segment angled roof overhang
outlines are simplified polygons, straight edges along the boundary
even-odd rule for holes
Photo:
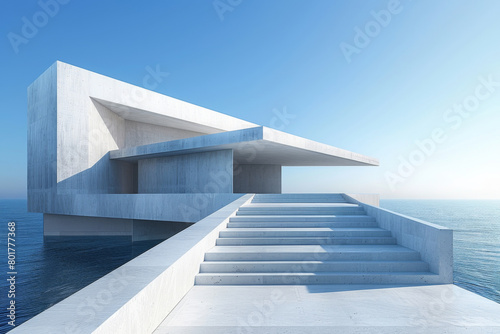
[[[134,161],[145,159],[195,153],[229,149],[233,150],[234,160],[241,164],[273,164],[285,166],[378,166],[378,160],[373,158],[296,136],[272,129],[260,126],[251,128],[212,134],[146,145],[115,150],[110,152],[110,159],[117,160]]]

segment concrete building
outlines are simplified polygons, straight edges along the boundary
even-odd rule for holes
[[[79,235],[131,235],[136,240],[148,238],[161,238],[178,229],[198,221],[247,193],[281,193],[281,166],[363,166],[378,165],[378,160],[247,122],[57,61],[28,88],[28,203],[30,212],[44,212],[44,232],[46,236]]]
[[[378,160],[237,119],[66,64],[57,61],[28,88],[28,210],[44,213],[44,234],[48,236],[107,235],[129,235],[135,240],[172,237],[14,329],[12,333],[330,333],[491,333],[500,331],[500,305],[453,285],[453,230],[378,208],[378,194],[281,194],[281,172],[283,166],[378,166]],[[96,306],[92,318],[83,311],[90,301]]]

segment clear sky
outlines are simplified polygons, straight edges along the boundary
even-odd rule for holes
[[[21,198],[26,196],[26,89],[45,69],[58,60],[140,86],[152,67],[168,73],[154,89],[158,92],[246,120],[366,155],[379,158],[380,167],[289,167],[283,169],[283,192],[379,192],[383,198],[500,198],[500,1],[434,1],[230,0],[110,1],[26,0],[4,2],[0,16],[1,90],[0,198]]]

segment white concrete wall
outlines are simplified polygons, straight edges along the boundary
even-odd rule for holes
[[[346,195],[360,202],[374,206],[379,207],[380,201],[380,195],[378,194],[350,194],[352,193],[346,194]]]
[[[172,156],[139,160],[138,165],[138,193],[232,193],[233,187],[233,159],[232,150],[221,150],[217,151]]]
[[[266,165],[256,164],[254,165],[240,164],[235,166],[233,181],[233,189],[234,193],[253,193],[260,194],[271,193],[280,194],[282,189],[282,169],[280,165]]]
[[[28,210],[34,212],[43,212],[51,198],[56,194],[57,174],[57,157],[56,153],[57,145],[57,65],[55,64],[48,69],[34,82],[28,87],[27,142],[28,162],[27,170]]]
[[[28,88],[28,203],[30,211],[60,213],[67,212],[66,208],[56,208],[56,203],[64,205],[64,201],[56,200],[56,195],[89,194],[121,194],[134,192],[134,178],[135,166],[125,162],[109,161],[108,151],[132,145],[148,144],[159,141],[184,138],[204,134],[255,126],[256,125],[159,94],[57,61]],[[119,113],[108,108],[125,102],[129,104],[127,113]],[[160,120],[161,126],[147,123]],[[124,119],[124,115],[134,119]],[[107,105],[103,105],[101,101],[106,101]],[[152,119],[149,115],[156,115]]]
[[[214,246],[220,231],[226,227],[230,216],[233,216],[240,206],[250,202],[253,195],[245,195],[216,212],[132,260],[81,290],[10,331],[14,334],[25,333],[59,333],[63,334],[86,333],[105,334],[112,333],[131,334],[152,333],[189,290],[193,287],[195,277],[207,251]]]
[[[125,143],[124,147],[132,147],[162,142],[205,135],[206,133],[197,132],[156,125],[133,121],[125,120]]]
[[[68,195],[59,195],[52,198],[45,213],[54,214],[130,219],[187,222],[196,222],[202,219],[242,196],[244,194],[221,193],[188,193],[184,194],[90,194]]]
[[[429,223],[418,219],[406,216],[387,210],[363,203],[349,196],[344,194],[344,197],[352,203],[356,203],[362,206],[368,215],[374,217],[378,223],[380,227],[391,231],[393,237],[397,238],[397,243],[401,245],[417,251],[421,254],[422,260],[428,263],[430,267],[430,271],[439,275],[441,283],[453,283],[453,230],[434,224]]]

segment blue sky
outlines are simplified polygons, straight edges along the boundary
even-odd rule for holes
[[[283,170],[283,192],[379,192],[383,198],[500,198],[500,1],[362,1],[234,0],[108,1],[7,1],[0,15],[2,61],[0,65],[2,76],[0,130],[2,134],[0,166],[0,198],[26,197],[26,87],[56,60],[65,62],[130,83],[142,86],[149,66],[170,73],[156,88],[158,92],[262,125],[278,127],[284,131],[377,158],[381,161],[380,167],[290,167]],[[291,116],[283,122],[272,121],[285,110]]]

